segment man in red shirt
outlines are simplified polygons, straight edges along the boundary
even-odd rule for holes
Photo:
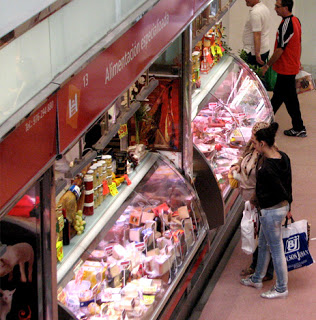
[[[297,95],[295,83],[295,77],[299,72],[300,68],[301,44],[301,25],[299,19],[292,14],[293,0],[276,0],[275,9],[277,14],[283,18],[277,32],[274,53],[265,66],[261,67],[264,75],[270,66],[277,72],[277,78],[271,102],[275,114],[282,104],[284,102],[288,112],[292,120],[292,124],[293,128],[284,131],[284,134],[288,136],[303,137],[307,136],[305,127],[301,115],[300,106]]]

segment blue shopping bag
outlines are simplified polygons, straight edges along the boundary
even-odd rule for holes
[[[294,270],[302,267],[310,265],[314,262],[308,248],[307,229],[307,220],[301,220],[299,221],[293,222],[290,224],[282,227],[282,234],[285,254],[287,263],[288,271]]]

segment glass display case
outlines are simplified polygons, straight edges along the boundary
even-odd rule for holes
[[[205,237],[208,229],[207,222],[196,195],[191,186],[170,162],[157,153],[148,153],[142,161],[129,176],[131,184],[123,183],[117,188],[119,193],[115,196],[108,196],[95,211],[93,215],[85,217],[86,225],[85,233],[72,237],[69,246],[64,246],[64,258],[58,265],[57,273],[58,283],[58,299],[61,307],[76,320],[85,317],[85,319],[124,319],[124,315],[134,319],[156,319],[174,290]]]
[[[208,74],[201,74],[201,87],[194,91],[192,101],[192,119],[193,143],[205,157],[209,163],[216,177],[224,199],[227,195],[230,189],[228,178],[228,172],[231,165],[236,162],[241,153],[251,136],[251,129],[254,123],[260,121],[270,121],[273,116],[272,108],[266,91],[258,77],[249,68],[242,60],[232,55],[226,54],[221,58],[220,62],[213,67]]]

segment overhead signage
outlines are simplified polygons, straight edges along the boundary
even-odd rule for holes
[[[36,175],[51,159],[56,157],[56,109],[57,98],[55,94],[47,100],[42,106],[37,109],[22,123],[0,143],[0,211],[7,202]]]

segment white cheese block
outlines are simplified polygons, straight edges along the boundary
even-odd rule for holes
[[[119,244],[117,244],[113,246],[113,250],[112,254],[115,259],[120,260],[124,258],[127,254],[127,252],[125,248],[121,245]]]
[[[182,219],[185,219],[190,218],[189,212],[187,206],[181,206],[183,207],[179,207],[178,210],[179,217]]]
[[[143,227],[138,227],[140,228],[133,228],[129,230],[129,238],[130,242],[141,242],[141,237],[143,229]]]

